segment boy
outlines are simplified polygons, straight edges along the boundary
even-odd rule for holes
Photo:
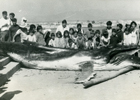
[[[42,26],[38,25],[40,26],[37,26],[37,33],[35,34],[36,36],[36,42],[40,45],[46,45],[44,37],[44,33],[43,35],[42,30],[43,29]]]
[[[10,26],[12,26],[13,25],[12,20],[13,19],[15,18],[15,14],[14,13],[10,13],[9,16],[10,20],[9,18],[10,22]]]
[[[18,19],[14,18],[12,20],[13,25],[9,28],[8,39],[8,41],[13,41],[13,38],[19,28],[19,25],[17,25],[17,20]],[[18,42],[20,41],[20,37],[16,37],[15,41]]]
[[[82,33],[78,33],[77,44],[78,49],[85,49],[86,45],[85,47],[85,40],[82,35]]]
[[[107,21],[106,26],[107,24],[106,30],[105,28],[102,32],[103,34],[105,30],[106,31],[108,32],[108,36],[111,37],[112,33],[112,22],[111,21]]]
[[[118,43],[118,38],[119,40],[117,33],[118,32],[114,29],[112,29],[112,35],[110,39],[110,44],[111,48],[114,47],[116,47]]]
[[[121,44],[122,44],[123,38],[123,30],[122,32],[123,25],[121,24],[117,24],[117,28],[116,33],[117,31],[118,41],[117,42]]]

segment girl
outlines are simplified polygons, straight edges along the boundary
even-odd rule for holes
[[[64,46],[65,48],[69,48],[69,43],[68,42],[70,38],[69,33],[67,30],[65,31],[64,32],[64,38],[63,36],[64,42]]]
[[[110,42],[110,38],[108,32],[106,31],[104,31],[101,38],[101,46],[106,47],[108,46]]]
[[[100,48],[101,37],[100,36],[100,30],[96,30],[95,33],[95,35],[93,39],[94,47],[95,48]]]
[[[132,21],[130,25],[130,29],[131,39],[131,45],[137,45],[138,43],[138,42],[139,38],[138,40],[139,35],[137,29],[136,30],[137,25],[135,21]]]
[[[129,33],[129,29],[125,29],[124,31],[123,38],[123,44],[124,46],[128,46],[131,45],[131,33]]]
[[[77,34],[78,34],[77,31],[75,31],[72,37],[72,39],[71,37],[73,44],[72,42],[72,47],[73,49],[77,49],[77,37],[78,39]]]
[[[51,35],[51,39],[48,44],[50,47],[55,47],[55,34],[53,32]]]
[[[55,47],[64,48],[65,46],[64,39],[62,38],[62,34],[59,30],[56,34],[55,43]]]
[[[69,35],[72,40],[72,36],[74,35],[74,30],[75,29],[71,28],[69,30]]]

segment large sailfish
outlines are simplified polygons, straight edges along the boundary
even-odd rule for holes
[[[130,47],[132,48],[124,47],[108,48],[104,48],[89,50],[77,50],[69,49],[53,48],[36,45],[32,43],[26,43],[22,44],[20,43],[0,42],[0,49],[2,53],[10,57],[14,60],[20,62],[26,67],[31,68],[42,70],[59,70],[63,71],[67,70],[72,71],[82,71],[89,72],[90,75],[83,80],[77,80],[76,83],[81,83],[86,87],[87,87],[103,82],[116,77],[122,74],[132,70],[137,69],[140,67],[140,49],[137,47]],[[107,74],[101,75],[106,72],[109,74]],[[90,69],[88,67],[89,65]]]

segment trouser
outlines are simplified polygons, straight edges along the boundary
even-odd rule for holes
[[[0,34],[0,40],[3,41],[8,41],[8,30],[4,31],[1,31]]]

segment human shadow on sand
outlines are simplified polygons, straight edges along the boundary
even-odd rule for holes
[[[17,94],[21,93],[23,91],[17,90],[15,91],[7,92],[0,97],[0,100],[10,100]]]

